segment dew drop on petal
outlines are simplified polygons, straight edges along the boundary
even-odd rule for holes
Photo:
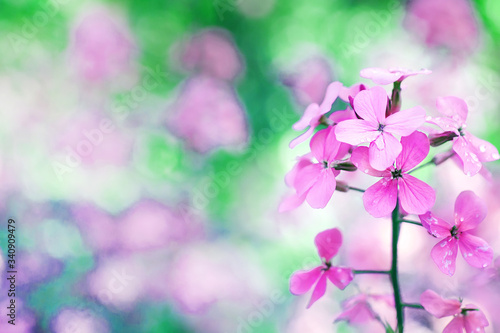
[[[486,150],[486,146],[485,145],[481,145],[479,148],[480,152],[483,152],[483,154]]]

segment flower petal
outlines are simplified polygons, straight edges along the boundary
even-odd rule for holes
[[[448,316],[452,316],[461,312],[461,302],[457,300],[447,299],[442,298],[441,296],[432,290],[428,289],[421,294],[420,298],[420,302],[424,309],[435,317],[440,318]]]
[[[349,97],[353,98],[361,91],[366,90],[366,86],[363,84],[355,84],[348,88],[344,87],[340,90],[339,96],[343,101],[348,102],[349,102]]]
[[[400,153],[402,149],[401,143],[390,133],[382,132],[375,141],[370,144],[369,149],[369,157],[370,165],[374,168],[378,170],[384,170],[388,168],[393,165],[397,157]]]
[[[350,119],[341,122],[335,126],[335,132],[337,139],[342,142],[348,143],[352,145],[356,145],[367,142],[370,142],[376,139],[379,135],[378,127],[371,123],[367,121],[359,119]]]
[[[343,305],[344,311],[338,315],[334,322],[336,322],[344,320],[352,324],[359,324],[366,323],[370,321],[375,319],[377,315],[372,309],[370,305],[365,301],[355,301],[357,302],[352,302],[348,305]]]
[[[431,256],[433,260],[440,270],[447,275],[451,276],[455,273],[456,265],[456,260],[458,249],[458,240],[450,236],[444,239],[435,245],[431,251]]]
[[[360,117],[369,122],[376,125],[381,124],[385,124],[385,114],[388,101],[388,97],[387,94],[383,88],[378,86],[374,86],[376,87],[359,92],[354,99],[354,110]]]
[[[340,91],[343,86],[342,83],[338,82],[332,82],[327,87],[324,99],[321,104],[319,108],[320,108],[320,114],[322,115],[327,113],[331,110],[332,106],[332,105],[339,96]]]
[[[354,276],[351,269],[347,268],[337,267],[330,267],[330,269],[325,273],[330,281],[341,290],[345,289],[350,283],[353,280]]]
[[[401,138],[402,151],[398,156],[396,160],[396,166],[404,172],[406,172],[416,166],[427,157],[429,152],[430,148],[429,140],[425,134],[421,132],[416,131],[409,136]]]
[[[433,215],[428,210],[428,212],[419,216],[421,222],[424,227],[431,235],[435,237],[442,238],[449,236],[451,231],[452,227],[449,223]]]
[[[471,144],[472,144],[476,151],[477,155],[482,162],[487,162],[496,160],[500,159],[499,153],[496,147],[490,143],[484,140],[478,138],[474,136],[469,133],[467,133],[466,137]]]
[[[425,121],[426,112],[421,106],[417,106],[406,110],[402,110],[391,115],[386,118],[384,131],[397,135],[404,136],[408,136],[420,127]]]
[[[314,284],[319,278],[322,273],[324,266],[319,266],[307,271],[303,270],[299,271],[293,273],[290,279],[290,292],[294,295],[301,295],[305,293],[311,289]]]
[[[312,157],[311,154],[307,154],[299,157],[297,162],[293,167],[285,176],[285,182],[287,186],[292,187],[295,181],[298,171],[305,167],[309,165],[314,164],[311,160]]]
[[[476,228],[485,218],[487,214],[487,206],[474,192],[470,191],[462,191],[458,196],[455,202],[455,224],[459,226],[459,230],[463,232],[469,230]]]
[[[469,176],[473,176],[479,172],[482,167],[482,165],[477,155],[473,146],[464,138],[464,137],[460,136],[453,141],[453,149],[463,162],[463,170],[465,174]]]
[[[325,274],[321,274],[321,275],[313,291],[311,298],[307,307],[308,308],[309,308],[319,299],[325,294],[326,290],[327,278]]]
[[[329,262],[337,253],[339,249],[342,244],[342,235],[338,228],[332,228],[334,229],[329,229],[321,232],[317,234],[314,241],[318,251],[320,258],[324,259]]]
[[[311,126],[313,127],[315,126],[311,125],[318,121],[320,116],[321,116],[319,104],[313,103],[307,107],[302,116],[297,122],[292,125],[292,129],[299,131],[304,130],[307,126]],[[316,121],[313,120],[316,119]]]
[[[403,73],[396,71],[393,72],[383,68],[366,68],[360,71],[360,76],[372,80],[376,84],[383,85],[387,85],[399,80],[403,75]]]
[[[372,167],[369,162],[369,148],[364,146],[360,146],[355,149],[352,153],[351,157],[351,161],[357,168],[363,172],[372,176],[379,177],[385,177],[383,176],[389,177],[391,176],[390,171],[386,170],[382,171],[377,170]]]
[[[459,98],[451,96],[446,97],[438,97],[436,102],[436,106],[439,111],[443,114],[449,117],[458,122],[459,126],[462,126],[465,122],[467,117],[468,111],[467,105],[465,101]]]
[[[332,169],[322,169],[316,181],[312,186],[308,192],[306,196],[306,200],[312,208],[321,209],[325,207],[331,198],[334,192],[336,187],[336,183],[335,176]]]
[[[447,117],[427,117],[425,122],[429,123],[434,124],[438,126],[444,131],[450,131],[455,132],[458,136],[459,134],[458,128],[460,127],[460,126],[457,121]]]
[[[313,126],[309,127],[307,131],[303,133],[291,141],[289,145],[289,148],[293,149],[294,148],[299,144],[305,141],[314,133],[315,127],[311,127]]]
[[[464,327],[466,331],[466,333],[483,333],[485,332],[484,327],[490,326],[489,325],[489,323],[486,317],[482,311],[468,311],[463,320],[464,320]]]
[[[492,263],[493,257],[493,251],[486,241],[483,240],[483,239],[465,232],[461,234],[458,241],[460,250],[466,262],[473,267],[482,268],[486,267]]]
[[[303,195],[293,194],[291,195],[282,200],[279,206],[278,211],[281,213],[293,210],[300,206],[305,200],[306,196],[305,192]]]
[[[463,316],[460,315],[453,318],[448,325],[444,328],[443,333],[462,333],[465,326],[464,320]]]
[[[304,167],[297,171],[297,174],[293,185],[296,190],[297,194],[302,195],[307,191],[314,185],[324,169],[321,164],[315,163],[314,164],[308,165]]]
[[[396,206],[397,194],[397,180],[392,179],[388,178],[383,178],[373,185],[367,189],[363,195],[363,200],[364,206],[367,212],[371,215],[375,217],[384,217],[388,215],[393,211]]]
[[[310,145],[311,151],[314,157],[320,162],[326,161],[330,162],[333,161],[338,151],[340,146],[340,142],[336,139],[333,126],[319,131],[315,134],[311,140]]]
[[[424,182],[408,174],[403,174],[402,178],[398,178],[399,191],[400,199],[402,208],[408,213],[417,215],[425,213],[431,209],[435,202],[435,192],[433,188]]]

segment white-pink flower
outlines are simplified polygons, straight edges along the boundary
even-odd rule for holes
[[[339,314],[335,320],[335,322],[344,320],[352,324],[361,324],[378,319],[378,314],[374,310],[372,304],[380,302],[384,303],[394,308],[394,299],[393,295],[380,295],[362,294],[358,294],[346,300],[342,304],[343,311]]]
[[[436,125],[442,129],[451,133],[451,138],[453,141],[453,149],[463,162],[463,172],[469,176],[472,176],[478,173],[482,167],[482,162],[487,162],[497,160],[500,158],[497,148],[490,143],[474,136],[465,130],[466,126],[466,120],[468,113],[468,108],[465,101],[456,97],[451,96],[447,97],[442,97],[438,98],[436,104],[437,108],[445,117],[428,118],[427,121]]]
[[[338,140],[352,145],[356,145],[364,143],[370,143],[369,148],[369,160],[372,167],[377,170],[385,170],[393,164],[396,158],[401,152],[402,147],[400,141],[394,136],[396,135],[405,137],[411,134],[423,124],[425,120],[425,110],[418,106],[407,110],[403,110],[386,117],[386,111],[388,100],[387,94],[382,87],[377,86],[370,89],[359,92],[354,99],[354,107],[356,114],[363,119],[352,119],[343,121],[336,125],[336,135]]]
[[[455,273],[456,265],[456,259],[459,247],[463,257],[467,263],[474,267],[483,268],[487,266],[492,262],[493,256],[493,251],[489,245],[483,239],[471,234],[471,231],[477,227],[484,219],[487,213],[487,208],[483,201],[471,191],[465,191],[460,193],[456,200],[455,204],[454,225],[436,217],[430,212],[419,216],[423,226],[427,229],[430,234],[442,240],[434,246],[431,252],[431,257],[442,272],[451,276]]]
[[[340,289],[344,289],[352,280],[354,276],[350,268],[332,266],[331,259],[337,254],[339,249],[342,244],[342,237],[341,232],[336,228],[321,231],[315,238],[315,244],[319,255],[322,260],[322,264],[308,271],[298,271],[293,274],[290,279],[290,292],[295,295],[301,295],[309,291],[315,285],[310,301],[307,307],[308,308],[326,293],[327,279]]]
[[[369,162],[369,152],[367,147],[358,147],[352,152],[351,160],[358,169],[370,175],[383,178],[367,189],[363,195],[363,200],[364,206],[368,213],[375,217],[383,217],[388,215],[395,209],[399,195],[399,201],[404,211],[411,214],[422,214],[429,210],[433,205],[435,201],[435,193],[434,189],[422,181],[408,174],[410,170],[419,164],[428,154],[430,147],[426,135],[420,132],[415,132],[409,136],[401,139],[402,148],[401,153],[396,157],[395,165],[382,171],[372,168]]]
[[[420,302],[425,310],[437,318],[441,318],[449,316],[454,316],[450,323],[444,328],[443,333],[461,333],[465,331],[467,333],[474,333],[472,332],[484,333],[485,331],[484,327],[489,326],[489,322],[483,313],[473,305],[469,304],[463,307],[461,301],[450,299],[445,299],[432,290],[427,290],[420,296]]]
[[[330,111],[332,107],[332,105],[339,96],[342,86],[341,82],[333,82],[327,87],[325,95],[323,102],[319,105],[315,103],[310,104],[306,109],[301,119],[292,126],[294,130],[300,131],[305,129],[309,126],[308,130],[290,142],[289,147],[292,148],[305,141],[313,134],[316,127],[320,124],[320,120],[322,116]]]
[[[375,83],[380,85],[384,85],[391,84],[395,82],[401,82],[408,77],[421,74],[428,74],[432,73],[429,69],[414,70],[410,70],[402,68],[392,68],[388,69],[380,68],[367,68],[360,71],[360,76],[371,80]]]

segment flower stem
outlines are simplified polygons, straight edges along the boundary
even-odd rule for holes
[[[423,225],[419,222],[410,220],[402,219],[399,221],[401,222],[417,225],[421,226]]]
[[[356,274],[390,274],[390,271],[384,270],[353,270],[353,273]]]
[[[358,188],[349,186],[348,189],[351,190],[352,190],[364,193],[365,191],[365,190]]]
[[[403,333],[404,325],[404,319],[403,304],[400,289],[398,275],[398,243],[400,231],[399,208],[399,200],[398,200],[395,208],[392,213],[392,261],[390,273],[390,276],[394,292],[394,296],[397,318],[397,333]]]
[[[424,309],[424,308],[421,304],[409,303],[402,303],[403,307],[413,308],[418,309]]]
[[[429,165],[435,165],[435,161],[434,158],[425,163],[420,165],[408,172],[408,174],[412,173],[416,171]]]

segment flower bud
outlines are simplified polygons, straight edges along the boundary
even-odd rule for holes
[[[357,168],[352,162],[348,161],[343,161],[345,162],[341,162],[335,163],[336,164],[332,167],[337,170],[352,171],[356,171],[357,169]]]
[[[336,189],[334,190],[341,192],[347,192],[349,191],[349,187],[348,184],[342,181],[337,181],[336,184]]]
[[[455,132],[451,131],[447,131],[439,134],[430,134],[429,136],[430,144],[432,147],[436,147],[454,139],[454,138],[458,136]]]

